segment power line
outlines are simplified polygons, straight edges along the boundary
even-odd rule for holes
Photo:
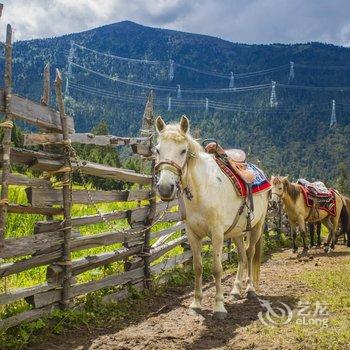
[[[179,87],[169,87],[151,84],[134,81],[124,79],[114,76],[110,76],[103,73],[99,72],[78,64],[74,62],[71,62],[72,65],[79,68],[94,74],[113,81],[122,83],[127,85],[134,86],[146,89],[153,90],[163,91],[177,93],[178,95]],[[211,88],[197,89],[181,89],[180,91],[183,93],[191,93],[195,94],[202,93],[223,93],[240,92],[258,90],[269,88],[271,84],[261,84],[259,85],[255,85],[239,87],[231,88],[215,88],[209,89]]]

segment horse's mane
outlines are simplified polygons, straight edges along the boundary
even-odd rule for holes
[[[163,139],[169,139],[173,140],[177,142],[187,141],[189,145],[190,151],[196,155],[200,154],[199,153],[204,151],[202,146],[199,143],[199,142],[194,139],[189,132],[185,133],[181,130],[179,124],[167,124],[164,129],[160,134],[159,137]]]
[[[300,194],[300,185],[290,182],[287,177],[275,176],[273,180],[273,184],[275,184],[282,183],[284,189],[295,203]]]

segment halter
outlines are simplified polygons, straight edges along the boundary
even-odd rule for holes
[[[163,161],[158,162],[155,166],[155,173],[157,174],[163,170],[167,170],[173,173],[179,177],[179,180],[176,185],[177,187],[177,192],[179,204],[179,207],[181,215],[181,219],[184,220],[186,219],[186,211],[182,195],[183,191],[188,200],[192,200],[193,196],[190,189],[188,188],[187,184],[182,188],[181,184],[184,171],[189,159],[196,157],[195,153],[190,150],[188,150],[187,156],[185,161],[183,165],[181,166],[174,161],[166,159]]]
[[[191,158],[195,158],[196,157],[195,153],[190,150],[188,150],[187,156],[185,161],[183,165],[181,166],[174,161],[172,160],[166,159],[163,161],[158,162],[155,166],[155,172],[158,173],[163,170],[167,170],[173,173],[178,176],[181,180],[183,173],[183,171],[187,164],[189,159]]]

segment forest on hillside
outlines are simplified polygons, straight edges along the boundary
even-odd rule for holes
[[[190,118],[193,132],[200,138],[213,137],[227,147],[241,147],[270,174],[288,174],[293,178],[304,177],[311,180],[320,179],[334,185],[340,177],[346,185],[350,164],[350,92],[347,88],[350,84],[350,49],[321,43],[258,45],[237,44],[206,36],[146,27],[130,22],[121,22],[85,32],[54,38],[16,42],[14,46],[14,92],[39,101],[42,88],[41,79],[45,63],[60,68],[69,80],[69,88],[66,92],[67,111],[74,117],[77,131],[83,132],[90,131],[104,121],[109,133],[122,136],[138,135],[140,131],[142,113],[149,89],[144,86],[148,84],[164,87],[155,92],[155,110],[168,121],[177,119],[184,113]],[[277,103],[274,108],[270,108],[271,80],[277,81],[276,93]],[[333,98],[336,102],[337,126],[330,128],[330,121]],[[231,70],[236,78],[234,84],[236,91],[227,91]],[[174,60],[174,78],[169,80],[169,59]],[[294,79],[290,81],[289,61],[295,62]],[[140,59],[144,62],[116,59],[116,55],[122,57]],[[248,72],[269,70],[265,73],[252,75]],[[248,86],[266,86],[260,89],[244,89]],[[178,84],[182,88],[181,100],[177,94]],[[70,49],[72,39],[75,43],[73,55]],[[73,63],[68,73],[68,56]],[[210,89],[227,89],[219,93]],[[140,82],[141,86],[133,85],[129,82]],[[173,103],[169,111],[169,97]],[[206,98],[210,103],[206,109]],[[215,74],[203,74],[198,71]]]

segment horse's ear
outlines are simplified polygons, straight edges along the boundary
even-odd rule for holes
[[[182,115],[180,121],[180,128],[183,133],[187,133],[189,129],[189,122],[188,118],[184,115]]]
[[[285,176],[282,177],[282,182],[284,183],[288,181],[289,175]]]
[[[166,125],[164,121],[161,116],[158,116],[156,119],[155,123],[156,125],[156,129],[158,133],[161,133],[165,127]]]

